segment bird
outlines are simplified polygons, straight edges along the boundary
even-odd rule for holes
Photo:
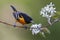
[[[28,16],[27,14],[16,10],[16,8],[12,5],[9,6],[11,7],[13,11],[13,15],[16,20],[15,24],[14,22],[14,28],[16,26],[16,22],[18,22],[22,24],[23,25],[27,24],[34,23],[32,17]]]

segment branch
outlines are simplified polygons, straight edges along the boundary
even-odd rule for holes
[[[4,22],[0,20],[0,23],[2,23],[6,25],[13,26],[15,26],[6,22]],[[16,27],[20,28],[24,28],[26,27],[16,25]],[[30,28],[28,27],[27,27],[28,29]]]
[[[60,18],[56,19],[51,23],[53,24],[60,21]]]
[[[49,24],[42,27],[46,27],[51,26],[55,23],[59,21],[60,21],[60,18],[56,19],[52,22],[52,25],[49,25]],[[15,25],[12,24],[10,24],[6,22],[4,22],[0,20],[0,23],[2,23],[6,25],[13,26]],[[16,27],[21,28],[27,28],[23,26],[20,26],[16,25]],[[30,27],[26,27],[28,28],[26,29],[30,29]]]

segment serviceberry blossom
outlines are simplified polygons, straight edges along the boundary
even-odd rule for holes
[[[51,21],[51,17],[55,15],[56,11],[54,10],[57,9],[53,7],[56,5],[52,4],[52,1],[50,4],[41,9],[40,14],[41,15],[43,16],[41,17],[46,17],[48,19],[48,23],[51,24],[50,19]]]
[[[30,29],[31,31],[32,29],[32,33],[33,35],[39,33],[41,30],[42,24],[33,24]]]

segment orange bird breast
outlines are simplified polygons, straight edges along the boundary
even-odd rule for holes
[[[18,22],[22,24],[26,24],[26,23],[23,17],[22,18],[20,17]]]

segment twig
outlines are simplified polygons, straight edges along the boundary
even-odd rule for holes
[[[6,22],[4,22],[0,20],[0,24],[1,23],[11,26],[15,26]],[[16,25],[16,27],[23,28],[24,28],[26,27]],[[28,29],[30,28],[28,27],[27,27]]]
[[[52,22],[52,25],[48,25],[50,24],[43,26],[44,27],[51,26],[55,23],[59,21],[60,21],[60,18],[56,19]],[[13,26],[15,25],[12,24],[10,24],[6,22],[4,22],[0,20],[0,23],[2,23],[6,25]],[[20,26],[16,25],[16,27],[21,28],[27,28],[23,26]],[[30,27],[26,27],[28,28],[26,29],[30,29]],[[32,27],[32,29],[33,29],[33,28]]]
[[[60,21],[60,18],[56,19],[52,22],[52,25],[55,23]]]

